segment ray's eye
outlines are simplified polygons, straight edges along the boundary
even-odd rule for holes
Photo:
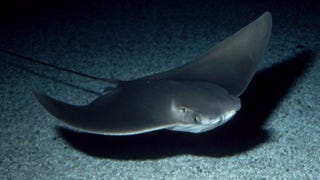
[[[184,113],[188,110],[187,109],[186,107],[180,107],[180,112]]]
[[[194,118],[194,122],[197,123],[201,123],[201,119],[199,115],[198,117],[197,114]]]

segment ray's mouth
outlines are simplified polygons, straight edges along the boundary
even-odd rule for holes
[[[201,124],[206,125],[214,124],[217,125],[221,125],[228,121],[229,120],[235,115],[237,111],[236,110],[232,110],[224,114],[219,117],[214,119],[210,119],[210,118],[202,120],[201,123]]]
[[[232,110],[228,112],[222,116],[224,118],[222,118],[224,122],[229,120],[235,115],[237,111],[236,110]]]
[[[181,131],[195,133],[200,133],[208,131],[222,125],[232,118],[235,114],[236,114],[237,110],[232,110],[228,112],[217,118],[213,119],[206,118],[201,120],[201,123],[197,124],[182,124],[178,125],[168,128],[168,129],[176,131]]]

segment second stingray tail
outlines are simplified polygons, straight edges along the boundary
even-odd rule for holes
[[[86,107],[87,106],[78,106],[65,103],[57,100],[49,96],[37,91],[33,91],[33,93],[36,98],[41,105],[51,114],[62,121],[71,126],[77,128],[84,130],[89,130],[87,124],[88,124],[88,120],[87,118],[90,113],[88,111]]]

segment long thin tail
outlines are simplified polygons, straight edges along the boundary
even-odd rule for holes
[[[103,81],[112,84],[117,85],[122,81],[115,78],[103,78],[94,76],[80,72],[65,68],[51,64],[34,59],[29,57],[25,56],[9,51],[5,49],[1,49],[0,47],[0,52],[5,53],[12,56],[19,58],[21,60],[23,60],[28,61],[33,63],[43,65],[41,66],[49,67],[63,71],[74,74],[84,77],[89,78],[95,80]]]

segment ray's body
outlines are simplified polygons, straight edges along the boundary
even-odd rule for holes
[[[130,81],[118,81],[117,86],[107,94],[100,97],[87,105],[81,106],[72,105],[59,101],[39,92],[34,91],[34,95],[43,107],[50,113],[70,126],[87,132],[100,134],[113,135],[126,135],[137,134],[162,129],[199,133],[207,131],[221,125],[229,120],[240,108],[240,101],[238,97],[244,92],[256,71],[258,65],[262,59],[270,38],[272,22],[271,14],[267,11],[257,19],[215,46],[203,55],[188,63],[180,67],[164,72],[155,74]]]

